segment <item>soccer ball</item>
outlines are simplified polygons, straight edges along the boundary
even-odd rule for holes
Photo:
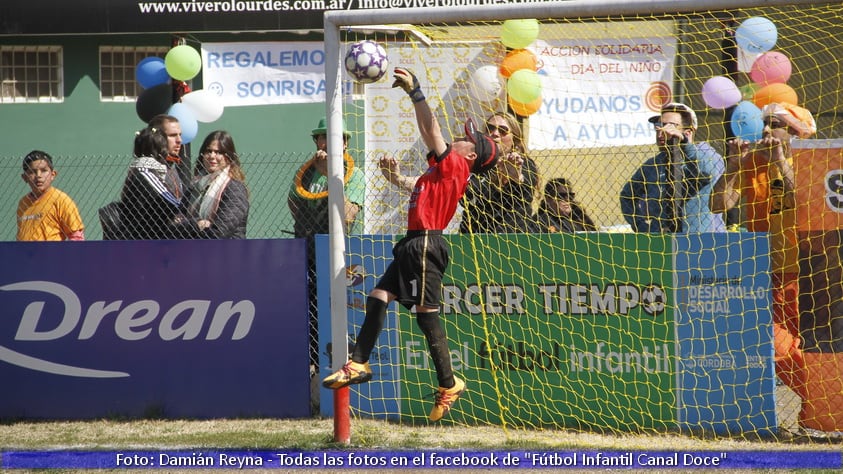
[[[355,81],[362,83],[372,83],[378,81],[387,72],[388,64],[388,57],[385,49],[379,44],[370,40],[366,40],[351,44],[345,57],[345,68]]]

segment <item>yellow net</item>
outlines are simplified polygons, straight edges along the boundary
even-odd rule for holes
[[[366,131],[364,141],[352,152],[367,174],[364,231],[348,240],[350,340],[362,322],[365,298],[392,257],[391,246],[405,231],[412,178],[428,169],[411,101],[391,84],[393,67],[410,68],[416,75],[448,141],[462,139],[469,118],[519,156],[482,179],[474,176],[466,196],[446,231],[452,251],[440,308],[451,346],[453,367],[469,386],[446,422],[527,427],[557,426],[586,430],[710,432],[750,437],[788,430],[843,431],[843,335],[840,331],[841,272],[840,219],[843,159],[840,118],[843,7],[838,4],[797,4],[668,14],[457,22],[343,28],[342,55],[352,42],[376,40],[389,54],[389,72],[381,81],[345,90],[344,119]],[[355,388],[351,407],[360,415],[425,423],[436,381],[425,341],[412,314],[393,305],[372,359],[375,380]],[[670,127],[673,120],[684,138],[677,156],[658,144],[656,128]],[[394,155],[406,180],[393,185],[380,173],[379,159]],[[727,140],[737,138],[751,145],[729,159]],[[789,166],[779,165],[779,148]]]

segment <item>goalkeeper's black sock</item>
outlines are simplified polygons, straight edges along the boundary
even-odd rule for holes
[[[448,344],[447,337],[441,324],[438,312],[431,312],[427,313],[416,313],[417,324],[425,335],[437,375],[438,381],[440,387],[449,388],[453,387],[455,383]]]
[[[366,315],[356,341],[351,360],[358,363],[364,363],[368,361],[383,325],[385,319],[388,303],[368,295],[366,303]]]

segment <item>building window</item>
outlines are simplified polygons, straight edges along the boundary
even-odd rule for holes
[[[62,68],[62,48],[58,46],[0,46],[0,103],[29,103],[62,102],[64,98]]]
[[[155,56],[164,58],[170,47],[140,47],[118,46],[100,46],[100,88],[101,100],[107,102],[134,102],[143,89],[136,81],[135,70],[138,63],[146,57]]]

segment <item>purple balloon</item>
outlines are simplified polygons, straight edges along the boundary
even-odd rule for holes
[[[146,57],[137,64],[135,73],[137,82],[146,89],[165,83],[169,81],[169,76],[167,72],[164,60],[160,57]]]
[[[705,102],[709,107],[719,109],[724,109],[732,106],[741,101],[742,97],[741,91],[731,79],[723,76],[716,76],[707,80],[702,87],[702,95]]]

